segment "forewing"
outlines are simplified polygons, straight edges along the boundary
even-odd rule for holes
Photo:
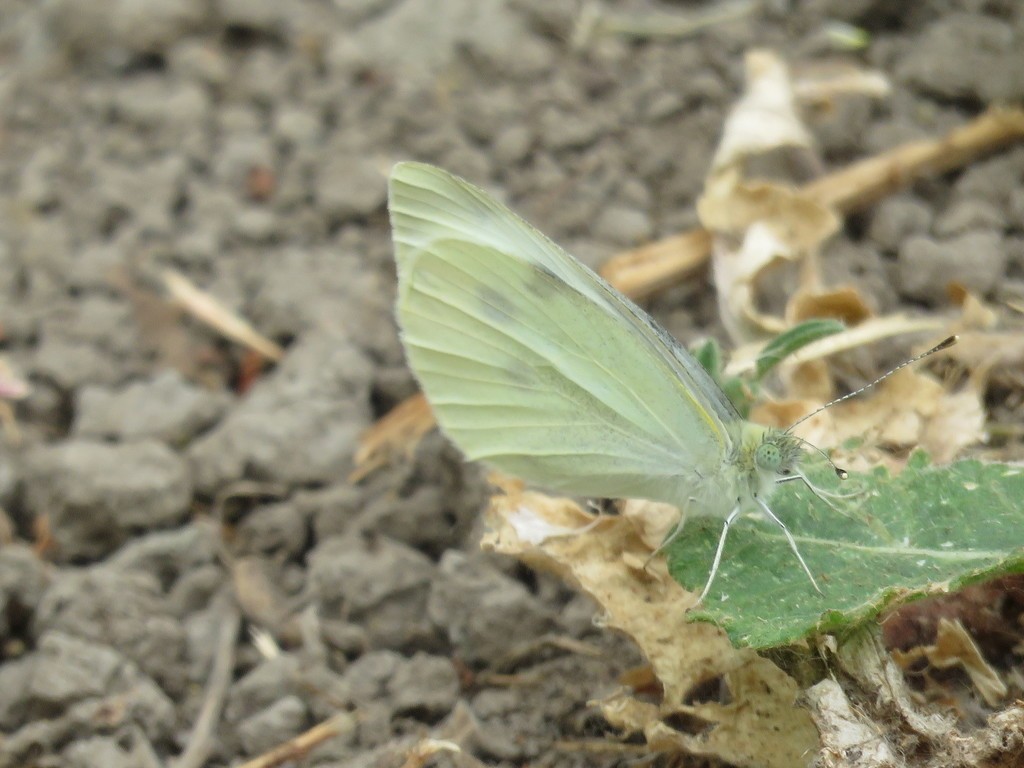
[[[398,315],[409,360],[443,428],[471,459],[483,459],[508,472],[560,491],[597,496],[638,496],[680,503],[686,499],[688,481],[719,466],[732,443],[725,420],[734,416],[702,394],[711,381],[693,383],[695,361],[628,300],[514,214],[477,189],[437,168],[416,164],[401,164],[391,173],[390,206],[399,272]]]

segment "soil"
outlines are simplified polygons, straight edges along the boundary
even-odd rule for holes
[[[0,766],[238,765],[334,716],[339,730],[296,763],[311,766],[401,765],[424,735],[454,739],[486,765],[621,765],[643,754],[627,741],[619,751],[591,752],[578,745],[610,733],[591,700],[613,692],[641,658],[628,642],[594,626],[592,605],[552,578],[477,549],[487,484],[438,434],[429,435],[406,460],[350,483],[358,435],[415,390],[393,322],[394,277],[385,204],[386,171],[399,159],[430,161],[489,188],[588,264],[695,224],[694,204],[725,117],[743,87],[743,53],[771,47],[805,70],[838,57],[882,70],[894,85],[889,99],[847,98],[811,121],[825,168],[961,125],[991,104],[1024,100],[1024,7],[1009,0],[938,0],[907,4],[842,0],[779,1],[686,37],[572,36],[580,15],[575,0],[294,0],[4,0],[0,19],[0,356],[30,387],[0,440]],[[856,281],[880,310],[950,310],[945,285],[954,278],[994,302],[1024,298],[1024,147],[912,188],[851,219],[825,256],[827,275]],[[179,272],[287,350],[269,367],[165,301],[164,270]],[[651,308],[681,338],[719,331],[706,275],[660,295]],[[823,31],[829,21],[848,21],[871,34],[865,51],[836,52]],[[694,13],[699,3],[638,3],[608,4],[630,14]],[[212,725],[207,739],[192,732],[198,721]],[[211,723],[203,701],[222,702]]]

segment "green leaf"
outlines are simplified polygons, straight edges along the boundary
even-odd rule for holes
[[[1024,467],[967,460],[945,467],[932,466],[924,454],[917,453],[897,478],[881,469],[840,482],[825,462],[806,469],[817,486],[834,492],[859,492],[856,498],[835,500],[835,510],[814,496],[800,481],[785,483],[771,498],[770,507],[788,526],[825,595],[817,594],[791,551],[782,531],[770,521],[744,517],[731,527],[716,581],[702,608],[691,611],[692,618],[722,625],[735,645],[767,648],[795,642],[818,632],[842,634],[876,618],[885,608],[927,595],[951,591],[969,583],[1024,570]],[[721,529],[721,519],[694,517],[667,552],[672,577],[691,590],[699,591],[705,583]]]
[[[692,350],[694,357],[716,382],[720,382],[722,377],[723,365],[720,346],[715,339],[708,339],[698,347]]]
[[[761,379],[783,359],[805,346],[820,339],[844,330],[845,326],[839,321],[832,319],[812,319],[799,324],[779,335],[766,345],[757,359],[756,368],[756,378]]]
[[[842,330],[844,326],[836,320],[818,320],[805,321],[783,333],[771,341],[759,355],[753,374],[749,372],[739,376],[725,377],[723,355],[717,341],[711,339],[692,350],[693,355],[723,390],[742,416],[746,419],[760,391],[760,380],[776,365],[787,356],[814,341]]]
[[[724,377],[724,362],[719,344],[714,339],[710,339],[692,350],[694,357],[708,372],[712,378],[722,389],[743,418],[747,418],[759,391],[759,386],[750,375]]]

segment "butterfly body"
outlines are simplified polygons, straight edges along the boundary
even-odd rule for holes
[[[759,512],[755,499],[768,501],[780,483],[792,478],[803,456],[799,441],[780,430],[744,421],[737,425],[734,448],[724,456],[717,470],[680,485],[678,497],[670,502],[694,515],[726,517],[739,505],[744,513]]]

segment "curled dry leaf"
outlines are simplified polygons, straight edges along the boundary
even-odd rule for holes
[[[900,470],[910,449],[918,447],[928,452],[936,463],[948,463],[968,446],[976,443],[984,437],[985,412],[980,391],[973,387],[957,392],[949,392],[929,374],[906,368],[877,385],[871,397],[858,397],[832,407],[800,425],[796,432],[817,447],[835,449],[834,458],[848,470],[862,471],[883,463],[896,473]],[[756,407],[751,417],[762,423],[785,425],[791,424],[809,411],[804,409],[815,405],[815,400],[766,404]],[[851,440],[857,443],[853,449],[844,448],[843,444]]]
[[[621,505],[620,514],[626,519],[631,521],[635,527],[637,534],[649,550],[653,551],[659,547],[669,533],[676,525],[679,520],[680,510],[672,505],[665,503],[639,499],[627,499]]]
[[[842,685],[838,674],[815,685],[807,691],[805,698],[821,736],[822,747],[815,764],[823,768],[895,768],[912,765],[966,768],[970,766],[1018,766],[1024,741],[1024,708],[1019,703],[989,717],[984,726],[964,732],[958,729],[951,717],[922,711],[916,704],[899,668],[886,652],[875,632],[866,632],[852,638],[833,651],[842,673],[855,680],[858,686]],[[913,744],[913,754],[908,756],[907,744]]]
[[[960,342],[946,353],[956,362],[972,373],[978,380],[986,380],[997,373],[1010,374],[1015,372],[1019,375],[1024,367],[1024,335],[1019,331],[992,332],[988,333],[970,331],[959,334]]]
[[[953,720],[951,716],[934,712],[927,712],[918,707],[900,668],[885,649],[876,627],[862,631],[848,638],[836,647],[835,658],[842,671],[859,684],[860,690],[875,692],[875,705],[889,713],[889,717],[876,717],[876,722],[891,721],[892,716],[898,717],[911,731],[927,740],[939,740],[952,731]],[[861,718],[869,718],[868,712],[860,712]]]
[[[774,235],[770,228],[756,224],[748,229],[742,242],[737,249],[727,248],[724,238],[716,238],[712,259],[714,280],[720,298],[720,315],[727,331],[732,339],[742,341],[761,338],[766,334],[776,334],[786,329],[783,320],[760,311],[757,306],[756,278],[779,259],[796,259],[797,253]]]
[[[970,291],[962,284],[958,282],[952,282],[947,285],[947,293],[950,299],[961,311],[960,323],[963,330],[991,330],[998,325],[998,313],[980,297]]]
[[[932,140],[909,142],[824,175],[800,187],[802,192],[825,207],[844,213],[862,209],[922,178],[933,176],[970,163],[977,158],[1024,139],[1024,109],[994,108],[970,122]],[[706,229],[698,228],[621,253],[607,262],[601,270],[607,280],[634,299],[643,299],[687,277],[702,266],[711,252],[712,236]]]
[[[790,326],[785,319],[764,312],[758,308],[758,280],[770,269],[784,262],[799,262],[837,229],[838,221],[832,213],[812,202],[799,199],[797,193],[782,187],[775,187],[772,194],[764,196],[764,218],[751,222],[737,239],[724,229],[716,230],[712,256],[714,282],[719,295],[721,319],[731,337],[741,343],[779,333]],[[707,225],[711,218],[727,219],[726,209],[735,208],[728,197],[713,198],[705,196],[698,203],[699,214]],[[782,200],[788,197],[791,206]]]
[[[733,765],[777,768],[801,764],[817,746],[817,736],[806,712],[794,705],[799,690],[796,682],[771,663],[751,651],[734,649],[722,631],[709,624],[688,622],[686,614],[696,598],[669,577],[660,559],[644,567],[651,550],[643,541],[633,520],[623,516],[593,516],[569,500],[552,498],[508,484],[503,495],[494,496],[488,513],[491,530],[483,540],[484,548],[515,556],[536,568],[551,571],[594,598],[604,612],[604,624],[632,637],[649,661],[664,691],[661,703],[654,704],[621,691],[600,703],[606,718],[617,727],[644,733],[651,749],[717,757]],[[727,702],[694,700],[693,691],[720,677],[730,694]]]
[[[814,360],[795,365],[786,366],[780,370],[780,374],[786,385],[786,391],[793,397],[806,400],[815,404],[813,410],[823,404],[832,400],[834,396],[834,378],[828,365],[822,360]]]
[[[726,119],[722,137],[712,162],[711,176],[716,177],[726,170],[741,165],[745,159],[782,147],[810,148],[813,140],[799,117],[788,68],[775,53],[765,50],[753,50],[745,57],[746,91]]]
[[[975,687],[988,705],[992,707],[997,707],[1007,695],[1008,689],[997,673],[987,662],[976,644],[959,620],[953,621],[944,617],[939,620],[934,644],[927,646],[919,646],[903,653],[897,650],[893,652],[895,660],[905,668],[909,667],[914,661],[923,657],[933,666],[939,669],[947,669],[953,667],[960,667],[967,673]]]
[[[784,319],[766,314],[757,308],[757,280],[766,270],[781,261],[800,262],[838,229],[839,219],[833,211],[799,189],[779,184],[745,179],[745,164],[750,158],[784,148],[810,150],[812,139],[801,121],[786,66],[775,54],[758,50],[747,56],[747,91],[730,113],[697,209],[703,226],[714,234],[712,256],[715,283],[718,290],[723,321],[733,339],[743,341],[782,331],[787,325]],[[807,272],[808,282],[816,281],[815,274]]]
[[[873,314],[864,296],[856,288],[850,286],[824,290],[797,292],[787,305],[787,319],[792,325],[815,318],[834,318],[849,326],[859,325],[869,319]]]
[[[840,220],[832,211],[805,197],[800,191],[784,186],[761,181],[743,182],[737,179],[723,179],[720,186],[707,189],[697,204],[698,213],[705,226],[717,233],[740,234],[747,238],[750,229],[757,226],[767,229],[767,233],[756,233],[754,237],[763,238],[773,237],[779,247],[803,252],[815,247],[836,231]]]
[[[822,740],[824,758],[818,765],[834,768],[844,768],[851,764],[845,760],[845,755],[857,755],[856,768],[893,768],[901,764],[897,749],[886,740],[884,732],[851,702],[838,681],[828,678],[811,687],[805,694],[805,699],[812,712]]]
[[[878,391],[869,399],[853,399],[834,408],[833,421],[835,427],[834,446],[851,439],[863,439],[866,445],[906,450],[918,446],[928,452],[936,463],[946,463],[959,454],[963,448],[978,441],[983,435],[984,411],[979,393],[968,390],[956,393],[947,392],[941,384],[926,373],[905,368],[878,386]]]
[[[919,447],[930,453],[936,464],[951,461],[966,447],[984,438],[984,389],[980,377],[973,377],[962,391],[951,392],[927,373],[909,368],[894,375],[862,395],[832,407],[801,424],[797,431],[802,438],[823,449],[835,449],[853,439],[859,446],[841,451],[836,456],[847,469],[860,470],[881,463],[898,472],[910,448]],[[765,402],[755,407],[750,416],[757,422],[787,428],[834,397],[832,377],[822,362],[825,357],[906,333],[948,332],[950,323],[938,318],[910,318],[900,315],[869,319],[857,326],[809,344],[780,365],[779,372],[789,396],[782,400]],[[752,344],[741,348],[726,368],[726,375],[738,375],[752,370],[763,344]],[[943,351],[943,355],[955,357],[962,343]],[[837,292],[840,302],[849,302],[851,298]]]

